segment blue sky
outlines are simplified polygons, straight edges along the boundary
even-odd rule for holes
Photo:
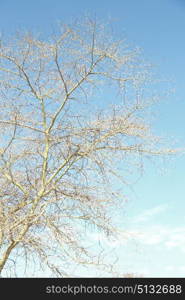
[[[176,90],[171,94],[155,108],[157,114],[154,125],[155,133],[168,137],[170,141],[178,140],[176,144],[181,147],[185,147],[185,126],[184,122],[185,104],[185,37],[184,33],[185,23],[185,1],[181,0],[97,0],[92,1],[88,0],[34,0],[30,1],[20,0],[0,0],[0,31],[4,34],[11,34],[17,29],[29,29],[47,34],[59,20],[68,22],[74,18],[86,13],[101,19],[111,18],[118,33],[126,35],[131,45],[143,48],[144,57],[154,65],[154,72],[164,80],[164,87],[167,80],[170,87]],[[147,165],[145,174],[141,180],[135,184],[130,200],[120,221],[130,237],[115,245],[116,250],[120,257],[120,269],[152,277],[185,277],[185,183],[185,157],[181,155],[170,161],[165,163],[166,169],[163,173],[160,166]]]

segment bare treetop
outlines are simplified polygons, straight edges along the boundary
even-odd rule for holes
[[[46,41],[31,34],[22,34],[8,42],[2,40],[0,50],[0,245],[0,270],[12,277],[13,269],[19,268],[20,261],[31,267],[34,261],[42,267],[48,266],[53,273],[62,276],[67,276],[67,271],[70,265],[88,265],[101,266],[111,270],[111,266],[104,265],[100,254],[91,252],[86,243],[86,226],[90,226],[109,235],[116,233],[112,216],[115,209],[115,204],[125,199],[117,194],[115,186],[111,186],[112,176],[125,180],[122,172],[118,173],[119,165],[130,169],[132,163],[137,168],[143,164],[142,157],[174,152],[171,150],[161,150],[158,146],[158,138],[152,135],[145,114],[147,108],[153,100],[143,96],[143,87],[151,77],[137,50],[130,49],[125,42],[112,37],[104,25],[85,19],[84,23],[75,23],[71,25],[61,25],[60,32]]]

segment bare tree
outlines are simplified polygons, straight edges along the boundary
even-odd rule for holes
[[[140,168],[144,157],[174,152],[170,150],[160,150],[157,138],[150,133],[150,125],[145,117],[147,109],[154,100],[148,96],[144,97],[143,87],[149,78],[149,74],[141,59],[137,49],[131,50],[125,42],[114,38],[103,25],[85,19],[84,23],[60,26],[60,31],[51,38],[34,37],[31,33],[21,34],[10,41],[1,41],[0,52],[0,199],[0,272],[18,268],[20,261],[26,267],[29,263],[49,267],[54,274],[60,276],[70,276],[67,271],[70,264],[104,266],[101,260],[101,254],[92,251],[87,245],[86,228],[103,231],[108,236],[116,233],[113,216],[117,204],[124,200],[116,192],[112,183],[114,175],[124,181],[123,170],[120,165],[129,170],[134,163],[134,168]]]

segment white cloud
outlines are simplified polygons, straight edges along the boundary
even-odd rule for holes
[[[135,239],[136,240],[142,244],[147,245],[157,246],[158,244],[161,248],[163,247],[166,249],[171,249],[175,248],[180,251],[185,252],[185,227],[175,227],[177,228],[167,227],[162,225],[160,226],[155,226],[155,225],[150,227],[139,229],[141,230],[132,230],[131,234]]]
[[[143,214],[136,217],[134,222],[132,222],[132,228],[124,231],[120,232],[118,239],[109,239],[102,233],[95,233],[91,235],[91,239],[97,242],[99,241],[103,244],[111,248],[118,248],[122,246],[128,245],[133,242],[140,244],[147,247],[153,247],[153,249],[163,249],[166,251],[175,249],[175,251],[185,252],[185,226],[174,227],[170,226],[160,225],[152,225],[144,223],[142,227],[140,223],[138,228],[138,222],[143,222],[147,221],[150,217],[154,216],[163,212],[168,208],[168,204],[162,204],[164,205],[157,206],[149,210],[144,211]]]
[[[168,266],[167,267],[166,265],[165,270],[168,271],[172,272],[177,271],[178,267],[177,269],[177,266],[171,265]]]
[[[142,213],[135,217],[132,221],[132,223],[140,223],[145,222],[149,220],[153,217],[160,214],[161,213],[162,213],[168,209],[169,207],[169,205],[165,203],[166,204],[162,204],[152,208],[144,210]]]
[[[134,273],[143,274],[141,275],[145,277],[160,276],[164,277],[169,276],[169,277],[184,276],[185,274],[185,265],[182,264],[185,250],[185,226],[181,226],[175,227],[163,225],[155,225],[147,227],[143,226],[138,229],[136,225],[134,228],[122,233],[122,234],[118,240],[108,240],[105,235],[98,233],[94,234],[92,237],[96,242],[101,241],[107,250],[114,248],[115,252],[118,253],[118,257],[124,253],[126,260],[124,267],[129,270],[134,270]],[[133,246],[135,247],[135,245],[141,249],[141,253],[139,254],[135,252]],[[118,263],[123,264],[121,261]]]
[[[185,274],[185,266],[180,266],[179,269],[180,272]]]
[[[166,247],[171,249],[172,248],[177,248],[184,252],[185,252],[185,228],[178,228],[180,229],[176,229],[172,230],[171,236],[169,238],[165,243],[165,245]]]

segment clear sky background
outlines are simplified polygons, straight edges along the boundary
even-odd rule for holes
[[[60,0],[0,0],[0,31],[4,34],[11,34],[17,29],[29,29],[47,34],[59,20],[68,22],[74,18],[86,13],[101,19],[112,18],[118,33],[126,35],[131,45],[142,47],[145,58],[153,64],[155,72],[163,79],[168,81],[175,92],[157,106],[157,115],[154,126],[156,133],[168,137],[172,142],[177,139],[176,145],[185,148],[185,24],[185,0],[179,0],[70,0],[66,1]],[[146,173],[134,187],[134,193],[131,193],[131,199],[126,208],[123,217],[120,221],[131,237],[114,245],[120,258],[119,265],[122,272],[133,272],[151,277],[185,277],[185,156],[181,155],[170,162],[165,164],[166,172],[161,172],[161,168],[150,165],[146,168]]]

